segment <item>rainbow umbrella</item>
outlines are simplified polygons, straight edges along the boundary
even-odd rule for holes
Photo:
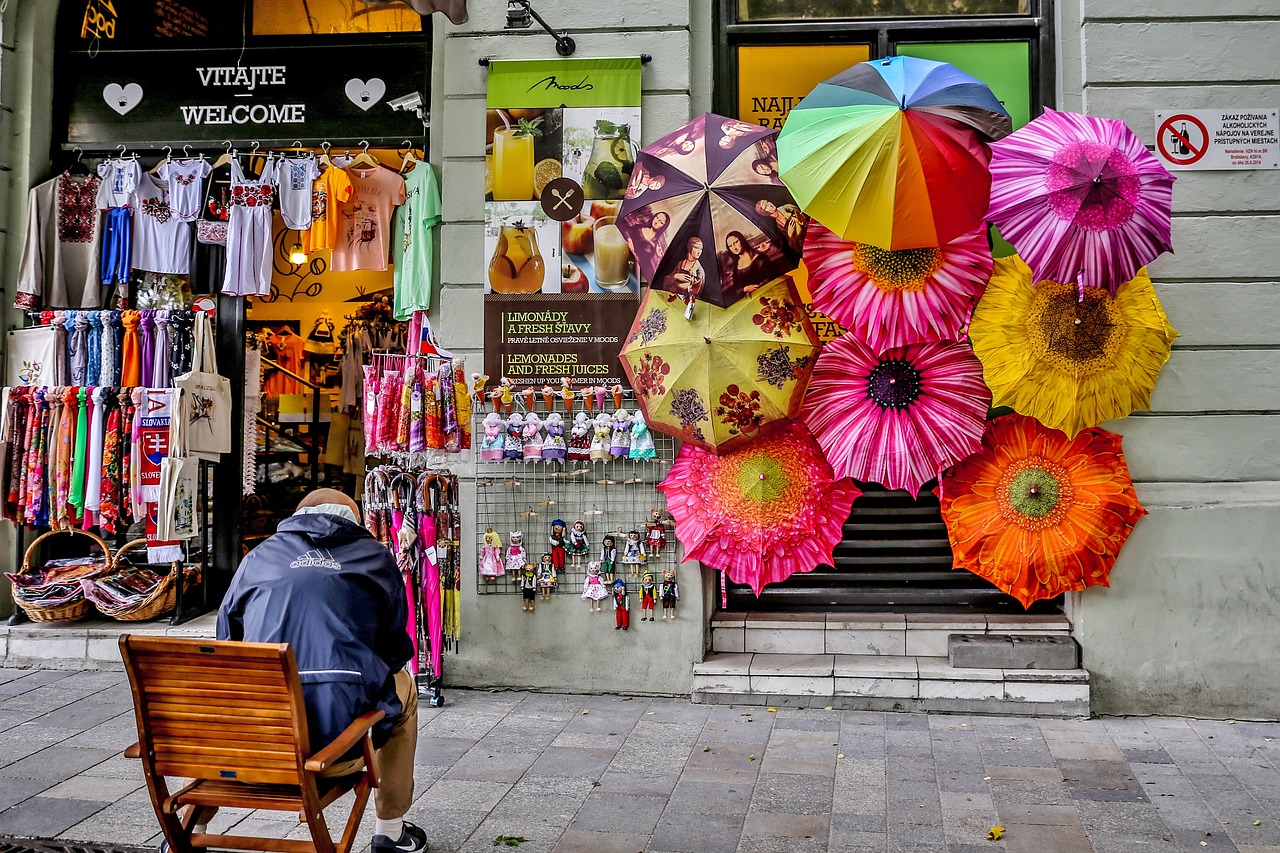
[[[980,451],[942,474],[938,490],[956,567],[973,571],[1028,606],[1034,601],[1095,585],[1109,586],[1109,572],[1134,525],[1147,512],[1139,503],[1121,447],[1121,436],[1093,427],[1069,438],[1059,430],[1047,429],[1032,418],[1010,413],[989,422]]]
[[[1011,118],[985,84],[948,64],[910,57],[891,57],[859,64],[820,84],[790,112],[777,140],[780,177],[806,213],[845,239],[893,250],[941,246],[978,228],[986,211],[991,179],[987,166],[990,154],[986,141],[1000,138],[1011,132]]]
[[[685,548],[685,557],[723,571],[736,583],[750,585],[758,597],[765,584],[779,582],[794,573],[810,571],[819,565],[832,563],[832,548],[841,541],[843,526],[860,491],[847,479],[836,479],[813,438],[802,425],[793,423],[728,454],[717,456],[686,442],[660,488],[666,494],[667,506],[674,519],[676,536]]]
[[[996,270],[973,316],[970,328],[974,350],[983,367],[985,381],[993,392],[995,406],[1008,406],[1072,437],[1085,428],[1150,407],[1150,397],[1177,333],[1171,326],[1145,270],[1120,287],[1112,297],[1100,289],[1079,290],[1076,286],[1046,280],[1033,285],[1031,269],[1016,256],[997,260]]]
[[[643,276],[653,287],[726,308],[764,284],[798,267],[807,220],[779,178],[775,131],[706,112],[640,151],[616,223],[631,247]]]
[[[943,246],[891,251],[868,244],[847,242],[817,222],[811,224],[806,237],[804,260],[814,307],[841,325],[878,354],[889,348],[935,340],[962,340],[968,319],[992,272],[993,262],[985,230],[979,228]]]
[[[1120,286],[1163,252],[1171,252],[1171,213],[1173,177],[1123,122],[1046,109],[1045,113],[992,147],[990,211],[986,214],[1032,269],[1034,281],[1079,282],[1082,286],[1107,288],[1113,296]]]
[[[837,475],[886,485],[889,489],[905,489],[917,495],[921,487],[943,469],[978,450],[992,396],[982,381],[982,366],[966,343],[930,342],[891,349],[879,356],[848,333],[825,347],[810,381],[801,416],[818,441]]]

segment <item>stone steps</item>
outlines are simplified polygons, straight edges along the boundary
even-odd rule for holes
[[[705,703],[895,711],[921,711],[1073,717],[1089,716],[1089,678],[1086,670],[984,669],[950,667],[945,657],[922,655],[860,654],[796,654],[712,652],[694,667],[693,702]]]
[[[118,646],[119,636],[124,633],[158,636],[213,639],[216,632],[216,611],[192,619],[178,626],[170,626],[168,617],[146,622],[125,622],[103,619],[97,619],[66,623],[41,623],[23,622],[10,627],[0,621],[0,667],[36,667],[44,669],[79,670],[123,670]]]

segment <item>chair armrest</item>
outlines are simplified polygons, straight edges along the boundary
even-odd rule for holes
[[[385,717],[385,712],[381,710],[374,710],[361,715],[330,743],[305,762],[304,767],[308,772],[321,772],[329,765],[339,760],[366,735],[373,726]]]
[[[135,742],[126,748],[123,754],[125,758],[136,759],[141,758],[141,747],[139,742]]]

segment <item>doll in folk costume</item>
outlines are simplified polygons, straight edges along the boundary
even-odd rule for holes
[[[523,611],[533,612],[535,608],[537,588],[537,572],[533,563],[526,563],[521,568],[516,576],[519,580],[523,602]]]
[[[644,562],[646,558],[645,548],[639,532],[635,530],[630,530],[624,542],[621,562],[627,566],[631,577],[640,577],[640,567]]]
[[[544,552],[537,573],[537,581],[540,597],[545,601],[549,600],[558,585],[558,573],[552,562],[552,555]]]
[[[611,421],[611,433],[609,453],[614,458],[627,458],[630,452],[631,438],[631,428],[632,420],[630,414],[624,409],[618,408]]]
[[[526,461],[541,461],[543,441],[541,433],[541,419],[535,412],[528,412],[524,418],[522,436],[522,458]]]
[[[566,523],[561,519],[556,519],[552,522],[550,535],[548,540],[551,546],[550,559],[555,569],[560,572],[565,568],[567,533]]]
[[[500,554],[501,541],[499,535],[491,528],[487,528],[483,538],[479,568],[479,573],[486,581],[490,582],[504,575],[506,568]]]
[[[630,446],[628,457],[633,460],[653,460],[657,456],[654,441],[647,425],[643,412],[638,408],[632,417]]]
[[[509,415],[506,422],[506,430],[503,454],[503,459],[519,460],[523,459],[523,448],[524,444],[523,433],[523,425],[524,417],[519,411]]]
[[[578,412],[574,417],[567,449],[567,459],[580,461],[589,459],[593,434],[592,425],[586,413]]]
[[[509,544],[506,557],[506,571],[518,578],[526,562],[528,562],[523,544],[523,531],[512,531],[509,535]]]
[[[640,587],[640,593],[642,613],[641,621],[654,621],[654,613],[656,601],[657,587],[652,572],[646,570],[642,576]]]
[[[607,413],[601,412],[593,421],[593,436],[590,448],[590,461],[607,461],[611,459],[610,448],[610,442],[612,434],[612,419]]]
[[[602,608],[601,601],[610,595],[601,577],[599,561],[591,561],[588,565],[587,572],[582,591],[581,598],[589,602],[589,612],[599,612]]]
[[[651,510],[651,519],[646,525],[646,539],[647,553],[655,558],[660,557],[662,549],[666,546],[665,525],[662,518],[662,510],[655,508]]]
[[[543,442],[541,455],[543,460],[560,461],[565,460],[567,450],[564,435],[564,427],[562,415],[557,412],[553,412],[547,416],[545,422],[546,436]]]
[[[585,529],[585,523],[581,520],[575,520],[568,533],[566,548],[573,566],[577,567],[581,565],[584,559],[589,552],[590,548]]]
[[[615,630],[629,630],[629,599],[626,581],[618,577],[612,584],[612,592],[615,615]]]
[[[479,458],[483,461],[497,461],[502,459],[505,442],[505,425],[501,417],[495,412],[489,412],[483,421],[484,433],[479,452]]]
[[[668,568],[663,571],[663,579],[659,589],[659,595],[662,604],[664,621],[669,618],[673,620],[676,618],[676,608],[679,598],[679,591],[675,568]]]
[[[603,537],[600,555],[601,571],[604,576],[607,583],[612,583],[614,579],[614,573],[617,560],[617,553],[615,537],[611,534]]]

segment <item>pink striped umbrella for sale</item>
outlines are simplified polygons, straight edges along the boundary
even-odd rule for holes
[[[803,256],[814,307],[844,327],[878,354],[890,348],[929,341],[963,339],[965,326],[992,273],[993,261],[984,226],[939,247],[889,250],[868,244],[849,242],[815,221],[810,224],[805,240]]]
[[[1043,115],[991,146],[991,200],[987,216],[1033,271],[1034,281],[1076,282],[1085,287],[1104,287],[1113,295],[1143,267],[1164,252],[1171,252],[1172,176],[1124,122],[1047,109]]]
[[[881,483],[891,489],[905,489],[917,496],[922,486],[937,477],[941,471],[979,449],[992,395],[983,381],[982,366],[967,343],[929,342],[891,349],[878,355],[856,338],[847,334],[826,345],[818,360],[805,397],[801,416],[818,442],[837,476],[847,476],[857,481]]]

